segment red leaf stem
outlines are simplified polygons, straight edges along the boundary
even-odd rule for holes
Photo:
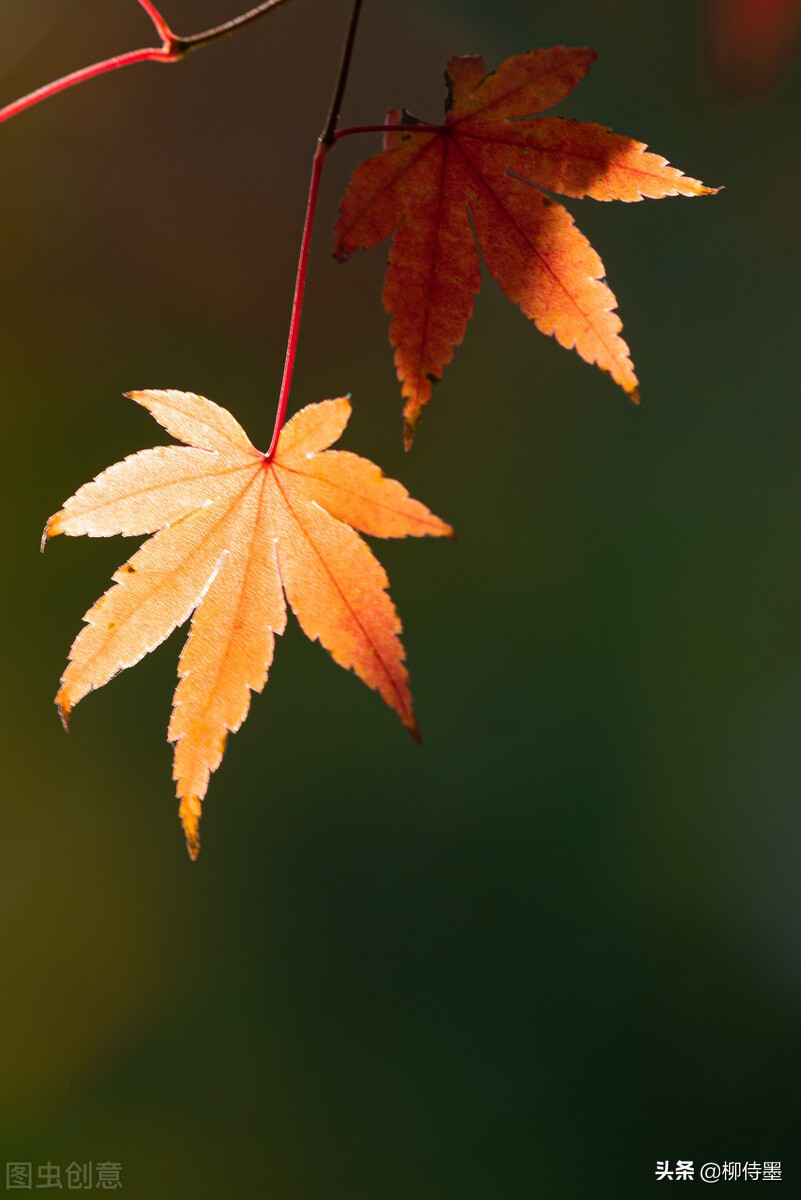
[[[272,462],[277,446],[279,437],[285,421],[295,362],[306,281],[308,258],[322,168],[328,148],[320,138],[314,157],[293,298],[285,362],[273,434],[265,459]]]

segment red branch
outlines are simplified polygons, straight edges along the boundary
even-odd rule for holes
[[[339,140],[346,137],[358,134],[381,132],[400,132],[404,134],[415,133],[436,133],[446,132],[448,128],[446,125],[433,125],[420,122],[421,123],[403,123],[364,125],[354,126],[336,131],[333,135],[334,140]]]
[[[271,461],[275,453],[281,431],[285,422],[295,362],[304,297],[310,244],[323,164],[330,145],[344,137],[365,132],[436,132],[442,130],[443,126],[408,125],[396,124],[359,126],[337,131],[331,128],[329,123],[318,141],[313,163],[293,298],[286,356],[273,434],[265,459]],[[326,135],[331,140],[325,141]]]
[[[285,420],[291,387],[301,319],[312,230],[323,164],[328,148],[321,138],[318,142],[313,163],[293,299],[285,363],[276,415],[275,424],[270,446],[265,457],[267,462],[272,461]]]
[[[160,36],[164,45],[174,40],[174,36],[166,21],[162,15],[158,10],[152,0],[139,0],[139,4],[150,18],[159,36]]]
[[[354,0],[344,43],[335,87],[324,128],[319,138],[313,161],[307,206],[293,298],[286,356],[273,434],[265,461],[271,461],[275,453],[279,437],[285,421],[291,387],[301,319],[311,237],[323,164],[328,150],[336,138],[336,126],[347,82],[352,54],[363,0]]]
[[[286,2],[286,0],[266,0],[229,21],[197,34],[183,37],[174,33],[152,0],[137,0],[150,19],[162,43],[159,47],[148,47],[114,56],[70,73],[39,88],[0,109],[0,124],[49,98],[78,84],[123,67],[146,61],[169,63],[180,61],[191,51],[233,33]]]
[[[356,133],[397,131],[410,132],[434,132],[442,127],[419,125],[363,125],[336,131],[336,124],[346,84],[362,0],[354,0],[334,94],[324,130],[318,141],[313,163],[293,299],[285,363],[272,438],[265,460],[272,460],[285,421],[297,350],[312,231],[324,159],[329,148],[337,140]],[[120,54],[74,71],[43,86],[0,109],[0,124],[49,98],[76,85],[123,67],[146,61],[170,63],[179,61],[191,51],[233,33],[286,2],[286,0],[266,0],[229,21],[197,34],[183,37],[174,33],[153,0],[138,0],[139,5],[150,19],[163,44]]]

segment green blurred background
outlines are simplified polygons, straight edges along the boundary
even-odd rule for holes
[[[337,265],[329,255],[336,202],[356,162],[379,147],[377,137],[337,147],[324,179],[293,406],[351,391],[356,412],[342,445],[371,457],[456,526],[460,542],[378,544],[401,613],[425,744],[418,749],[379,700],[289,625],[267,687],[210,785],[199,863],[188,862],[177,820],[165,734],[181,634],[80,708],[65,738],[51,701],[79,620],[133,544],[59,538],[41,559],[37,542],[46,519],[81,482],[164,434],[121,392],[149,386],[199,390],[231,408],[258,442],[270,437],[312,148],[328,102],[349,0],[297,0],[256,26],[169,69],[143,65],[62,96],[0,128],[0,380],[2,384],[2,843],[0,847],[0,1162],[120,1161],[124,1193],[138,1200],[264,1196],[274,1200],[563,1200],[651,1195],[657,1159],[783,1161],[785,1194],[801,1195],[796,1114],[801,996],[801,604],[799,70],[760,100],[735,103],[718,94],[704,73],[701,5],[689,0],[585,0],[541,6],[508,0],[367,0],[343,119],[371,123],[399,103],[432,120],[443,110],[442,66],[453,53],[483,53],[489,66],[538,44],[592,44],[600,61],[561,112],[638,136],[690,174],[727,189],[714,199],[569,206],[605,261],[643,385],[639,411],[603,375],[534,332],[488,279],[465,342],[435,396],[411,456],[401,452],[400,405],[380,299],[384,251]],[[81,63],[147,42],[150,26],[132,0],[3,0],[0,79],[7,100]],[[231,0],[164,0],[175,28],[188,33],[234,14]]]

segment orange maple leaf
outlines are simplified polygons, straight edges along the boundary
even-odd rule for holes
[[[284,594],[308,638],[319,640],[341,666],[351,668],[393,708],[414,737],[419,738],[400,638],[401,624],[387,590],[388,576],[354,527],[375,537],[452,536],[452,529],[367,460],[349,452],[326,450],[343,432],[352,410],[344,397],[303,408],[282,430],[273,460],[256,450],[230,412],[191,392],[151,390],[130,393],[170,434],[187,445],[155,447],[130,456],[79,489],[48,522],[42,542],[57,534],[100,536],[154,534],[113,576],[114,584],[84,616],[86,624],[73,644],[56,702],[65,723],[77,701],[147,654],[192,615],[191,629],[179,661],[179,678],[167,737],[175,744],[173,772],[189,854],[194,860],[199,850],[198,824],[210,774],[221,763],[227,732],[238,730],[248,714],[251,691],[262,691],[273,656],[274,635],[283,633],[286,620]]]
[[[422,410],[465,333],[481,280],[474,229],[486,264],[508,296],[540,330],[606,371],[634,400],[638,400],[638,384],[615,309],[616,299],[604,281],[604,265],[566,210],[541,189],[573,197],[633,201],[648,197],[707,194],[717,191],[687,177],[641,143],[594,124],[551,117],[523,120],[562,101],[584,77],[596,55],[591,49],[555,47],[510,58],[487,77],[481,56],[453,57],[446,69],[448,99],[444,124],[431,127],[402,111],[402,121],[416,130],[388,133],[384,151],[358,166],[342,202],[336,229],[335,257],[344,259],[358,248],[371,248],[394,232],[382,301],[393,318],[389,334],[405,402],[404,437],[409,448]]]

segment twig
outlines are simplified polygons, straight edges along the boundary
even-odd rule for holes
[[[174,33],[152,0],[137,0],[141,7],[149,17],[163,43],[158,47],[149,47],[120,54],[79,69],[55,80],[0,108],[0,124],[51,97],[88,80],[121,68],[143,62],[175,63],[181,60],[191,51],[234,33],[269,12],[284,4],[287,0],[266,0],[229,21],[197,34],[184,37]]]
[[[333,143],[340,110],[347,82],[351,58],[363,0],[355,0],[342,53],[338,77],[324,129],[319,140],[324,146],[329,146]]]
[[[322,170],[325,157],[336,136],[336,125],[345,90],[362,4],[362,0],[354,0],[334,91],[325,126],[318,140],[313,162],[293,299],[284,370],[281,384],[274,428],[270,446],[265,457],[268,462],[273,458],[285,420],[292,381],[300,327],[311,237]]]
[[[428,134],[446,132],[448,127],[444,124],[434,125],[421,122],[415,123],[394,123],[354,126],[334,131],[333,140],[338,141],[346,137],[359,134],[381,132],[399,132],[405,135],[417,133]]]

